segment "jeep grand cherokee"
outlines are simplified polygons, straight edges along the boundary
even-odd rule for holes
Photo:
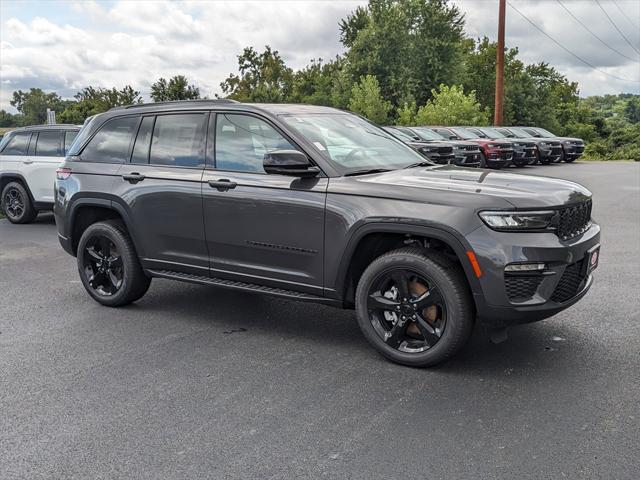
[[[154,276],[354,309],[364,337],[384,356],[403,365],[430,366],[451,357],[468,340],[476,319],[494,328],[545,319],[578,301],[590,288],[598,256],[600,229],[591,219],[591,193],[580,185],[567,181],[443,165],[431,165],[418,153],[378,127],[357,116],[331,108],[317,106],[250,104],[210,100],[133,106],[110,110],[87,121],[57,173],[54,210],[60,242],[67,252],[76,256],[80,279],[89,295],[103,305],[116,307],[136,301],[146,293]]]

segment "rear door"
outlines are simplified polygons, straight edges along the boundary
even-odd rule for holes
[[[143,116],[140,121],[130,161],[122,166],[120,177],[114,184],[113,192],[125,205],[135,229],[136,240],[145,268],[208,276],[209,260],[204,235],[201,182],[205,161],[205,141],[209,114],[205,112],[178,112]]]
[[[265,174],[262,164],[264,155],[268,150],[300,149],[268,120],[251,114],[221,112],[211,119],[208,141],[211,146],[208,157],[208,165],[202,181],[206,240],[210,255],[211,276],[323,295],[324,212],[328,179],[320,176],[306,179],[283,175]]]
[[[53,193],[56,167],[61,163],[64,153],[64,131],[55,129],[39,130],[33,133],[29,149],[28,157],[23,163],[23,174],[29,186],[35,201],[38,202],[53,203]]]

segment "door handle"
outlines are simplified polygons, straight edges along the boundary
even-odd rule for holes
[[[122,178],[132,184],[135,184],[145,179],[145,176],[136,172],[134,172],[130,174],[126,174],[122,175]]]
[[[237,187],[237,183],[231,181],[227,179],[221,179],[217,180],[212,180],[208,181],[209,186],[213,188],[215,188],[219,191],[226,191],[231,189],[235,189]]]
[[[29,165],[34,163],[34,161],[32,160],[24,160],[22,163],[26,165]]]

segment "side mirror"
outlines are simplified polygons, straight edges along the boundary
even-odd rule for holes
[[[276,174],[303,177],[312,177],[317,175],[320,171],[318,167],[312,165],[307,156],[302,152],[295,150],[275,150],[265,154],[263,160],[263,167],[266,173],[271,174]]]

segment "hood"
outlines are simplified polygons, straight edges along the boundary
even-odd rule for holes
[[[584,144],[583,140],[579,138],[567,137],[544,137],[551,140],[555,140],[560,142],[564,142],[568,141],[575,142],[579,144]]]
[[[417,147],[452,147],[452,146],[451,142],[439,141],[432,141],[426,142],[414,142],[410,145]]]
[[[472,168],[464,168],[448,165],[420,167],[352,177],[331,178],[329,192],[398,199],[456,206],[465,206],[476,209],[491,208],[505,208],[534,209],[556,207],[583,201],[591,198],[591,191],[576,183],[559,179]]]

